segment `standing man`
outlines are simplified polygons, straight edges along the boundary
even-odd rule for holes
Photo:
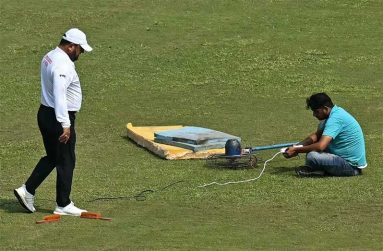
[[[312,110],[313,114],[320,122],[316,131],[310,135],[300,143],[304,147],[289,147],[284,154],[287,159],[298,155],[298,153],[307,153],[305,166],[296,170],[296,172],[299,176],[306,177],[330,175],[331,176],[353,176],[361,174],[363,168],[367,167],[364,136],[361,127],[354,117],[342,108],[335,105],[326,93],[317,93],[306,99],[307,108]]]
[[[75,146],[76,142],[75,121],[76,112],[81,109],[82,93],[79,78],[76,72],[74,63],[84,51],[89,52],[93,50],[88,44],[85,34],[80,30],[76,28],[71,28],[63,36],[58,46],[43,57],[41,64],[41,104],[37,116],[38,124],[43,140],[46,156],[41,158],[30,176],[27,180],[24,185],[14,190],[14,193],[20,203],[28,212],[32,213],[36,211],[34,204],[35,191],[44,180],[51,172],[55,167],[57,172],[56,191],[56,201],[57,205],[54,211],[55,214],[65,215],[80,216],[85,210],[77,208],[70,199],[70,195],[72,183],[73,173],[75,166]]]

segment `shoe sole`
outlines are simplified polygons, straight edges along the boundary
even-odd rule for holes
[[[53,213],[56,214],[61,215],[74,216],[79,217],[80,215],[75,214],[71,214],[63,212],[54,211]]]
[[[313,172],[309,173],[302,173],[298,171],[296,171],[296,175],[301,178],[321,178],[326,176],[325,173],[317,173]]]
[[[35,211],[30,210],[24,203],[23,199],[21,197],[18,193],[16,189],[15,188],[14,193],[19,202],[22,207],[26,209],[29,213],[33,213]]]
[[[69,214],[55,211],[52,213],[59,215],[69,216],[67,215],[71,216],[78,216],[80,215]]]

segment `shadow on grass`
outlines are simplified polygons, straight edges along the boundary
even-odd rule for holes
[[[26,211],[19,203],[16,198],[14,199],[8,199],[0,198],[0,208],[5,211],[9,213],[26,213]]]
[[[256,156],[255,162],[247,157],[242,159],[242,157],[233,159],[229,158],[207,158],[204,167],[213,169],[240,170],[248,169],[261,170],[264,168],[264,160]],[[274,165],[270,166],[270,162],[266,164],[266,168],[269,172],[274,174],[291,172],[295,173],[294,170],[297,167],[274,167],[279,163],[283,163],[285,160],[272,160],[273,164]]]
[[[338,178],[340,177],[328,175],[313,175],[305,177],[299,176],[297,175],[295,170],[299,167],[274,167],[272,171],[270,171],[270,174],[275,175],[282,175],[282,174],[290,172],[289,176],[293,176],[299,179],[325,179]],[[342,178],[349,178],[354,177],[356,176],[349,176],[345,177]]]
[[[291,176],[296,176],[296,175],[295,171],[296,167],[287,167],[282,166],[278,167],[273,167],[273,169],[269,171],[271,174],[276,175],[281,174],[290,173]]]
[[[12,199],[0,198],[0,209],[1,209],[8,213],[21,214],[29,213],[21,206],[16,198]],[[54,211],[51,209],[47,209],[39,208],[37,205],[36,207],[36,211],[43,213],[51,213]]]

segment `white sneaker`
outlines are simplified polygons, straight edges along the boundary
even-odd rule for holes
[[[34,195],[30,194],[26,189],[26,187],[24,183],[22,186],[14,190],[14,193],[19,202],[28,212],[32,213],[36,211],[33,204],[34,204]]]
[[[64,207],[62,207],[56,206],[56,207],[53,213],[56,214],[63,215],[80,216],[82,212],[87,212],[87,210],[81,209],[76,207],[72,201],[70,204]]]

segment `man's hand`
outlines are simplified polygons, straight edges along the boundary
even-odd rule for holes
[[[290,147],[288,148],[287,148],[285,152],[283,154],[285,158],[289,158],[296,157],[298,154],[298,152],[296,152],[294,147]]]
[[[70,137],[70,127],[66,128],[63,128],[63,132],[60,136],[59,139],[60,143],[62,143],[66,144]]]

